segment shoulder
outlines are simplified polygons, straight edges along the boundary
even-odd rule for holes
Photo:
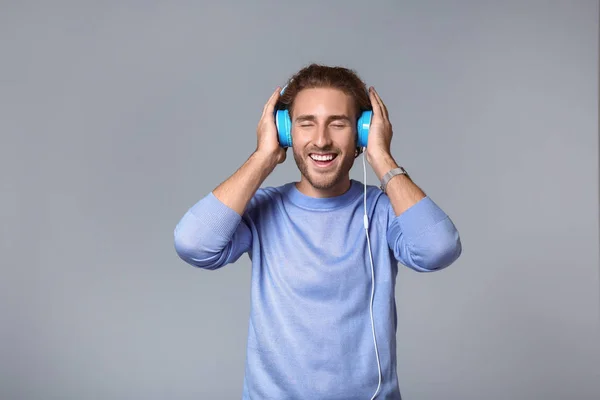
[[[375,218],[386,226],[390,215],[390,210],[392,210],[391,203],[389,197],[377,186],[370,184],[365,185],[365,184],[359,181],[355,180],[356,186],[360,185],[360,189],[362,194],[358,200],[361,204],[361,208],[364,198],[366,197],[367,208],[372,219]],[[365,193],[365,188],[366,190],[366,196]]]
[[[278,186],[270,186],[260,187],[251,198],[246,209],[246,214],[250,215],[255,215],[262,212],[267,212],[274,209],[280,204],[284,203],[286,198],[286,193],[289,189],[289,183]]]
[[[358,182],[362,187],[363,197],[362,195],[360,200],[361,205],[365,196],[369,216],[375,225],[380,229],[387,231],[394,217],[394,211],[389,197],[383,192],[379,186],[367,184],[366,186],[366,197],[365,195],[365,184]]]
[[[390,199],[378,186],[366,184],[366,196],[367,204],[370,204],[372,208],[375,213],[382,213],[386,214],[391,206]],[[364,192],[364,184],[359,182],[363,187]]]

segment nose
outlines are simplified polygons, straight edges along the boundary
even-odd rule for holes
[[[317,129],[317,131],[315,141],[315,145],[321,148],[324,148],[331,145],[332,143],[331,137],[328,129],[327,126],[320,125]]]

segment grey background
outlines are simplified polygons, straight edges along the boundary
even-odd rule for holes
[[[192,268],[178,259],[172,245],[173,228],[186,209],[234,172],[254,150],[256,125],[267,96],[296,70],[312,61],[354,67],[368,84],[375,86],[388,106],[394,126],[393,154],[423,189],[448,212],[461,232],[465,252],[451,268],[435,274],[419,274],[402,267],[398,279],[398,373],[404,399],[600,399],[598,207],[598,93],[599,1],[418,1],[188,2],[3,2],[0,14],[0,185],[2,275],[0,281],[0,399],[238,399],[241,393],[249,299],[249,263],[247,258],[213,273]],[[275,185],[300,178],[291,156],[264,183]],[[351,176],[363,180],[362,159],[358,159]],[[376,184],[374,174],[368,170],[368,184]]]

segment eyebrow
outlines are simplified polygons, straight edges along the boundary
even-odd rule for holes
[[[344,120],[350,123],[351,122],[350,118],[346,115],[342,114],[338,115],[332,115],[327,118],[327,122],[330,122],[336,120]],[[300,115],[294,119],[296,122],[311,121],[315,121],[316,117],[313,115],[308,115],[304,114],[306,115]]]

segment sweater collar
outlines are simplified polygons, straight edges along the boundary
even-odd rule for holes
[[[349,189],[344,193],[338,196],[323,198],[312,197],[304,194],[297,189],[296,182],[292,182],[285,185],[285,193],[289,200],[296,205],[303,208],[313,210],[330,210],[346,206],[356,199],[361,194],[361,183],[355,180],[351,179],[351,184]]]

